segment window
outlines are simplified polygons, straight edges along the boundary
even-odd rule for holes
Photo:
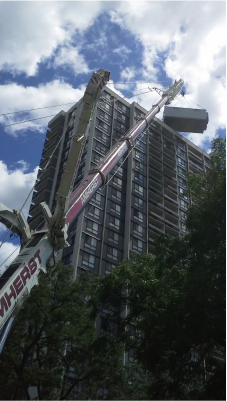
[[[108,231],[108,239],[109,241],[115,243],[113,244],[118,244],[119,240],[119,236],[118,233],[112,231]]]
[[[140,236],[142,236],[143,232],[143,227],[140,225],[136,223],[133,223],[133,229],[134,233],[135,233]]]
[[[72,264],[73,252],[71,252],[71,253],[67,255],[67,256],[63,258],[63,263],[66,265],[71,265]]]
[[[142,222],[143,222],[143,213],[139,211],[136,209],[134,209],[134,218]]]
[[[89,212],[89,216],[91,216],[95,218],[95,219],[99,219],[100,215],[100,210],[97,208],[93,206]]]
[[[119,251],[115,248],[108,246],[107,247],[107,256],[115,260],[117,260],[118,252]]]
[[[95,153],[94,151],[93,156],[94,154],[93,159],[95,163],[99,163],[103,158],[103,156],[102,156],[96,152]]]
[[[107,143],[108,141],[108,136],[106,134],[99,131],[97,131],[97,136],[96,134],[97,139],[103,142],[103,143]]]
[[[139,183],[144,183],[144,178],[143,174],[139,173],[140,172],[135,172],[134,174],[135,180],[141,182]]]
[[[118,229],[119,229],[120,225],[120,220],[112,216],[110,216],[110,218],[109,222],[110,226],[114,227]]]
[[[111,95],[109,93],[105,92],[103,92],[103,97],[104,97],[108,100],[110,100],[111,99]]]
[[[179,157],[177,157],[177,160],[178,164],[179,164],[184,167],[186,166],[186,162],[182,159]]]
[[[88,231],[96,235],[98,234],[98,224],[90,220],[87,220],[87,231]]]
[[[143,151],[145,151],[146,147],[146,144],[144,143],[140,140],[139,139],[136,143],[136,146]]]
[[[185,221],[187,217],[187,214],[185,212],[181,211],[180,212],[180,217],[182,221]]]
[[[143,250],[143,242],[141,240],[133,238],[132,243],[132,249],[136,251],[142,252]]]
[[[116,173],[120,175],[121,176],[123,176],[123,168],[122,167],[116,166],[115,170],[114,168],[114,173]]]
[[[110,207],[111,211],[112,211],[119,215],[121,214],[121,209],[120,205],[119,205],[115,203],[111,202],[111,206]]]
[[[127,109],[125,105],[119,102],[118,103],[117,105],[118,109],[119,110],[125,113]]]
[[[126,129],[124,124],[123,124],[118,121],[117,120],[117,124],[116,125],[118,130],[123,131],[121,132],[125,132]]]
[[[84,246],[95,251],[96,250],[97,240],[94,238],[90,236],[86,235],[85,237],[85,241]]]
[[[106,154],[108,150],[106,146],[98,142],[96,142],[96,145],[95,150],[103,154],[104,155]]]
[[[135,160],[135,168],[144,172],[145,168],[145,165],[139,161],[137,160]]]
[[[91,268],[94,268],[95,266],[95,256],[85,252],[83,253],[82,264]]]
[[[179,188],[179,195],[185,199],[186,200],[188,200],[188,196],[185,192],[185,189],[180,187]]]
[[[110,109],[110,105],[108,103],[104,103],[104,107],[109,111]]]
[[[106,264],[106,274],[110,273],[111,270],[117,266],[108,262]]]
[[[143,192],[144,194],[143,189],[144,191],[143,187],[135,183],[135,192],[141,195],[142,196],[143,196]]]
[[[112,191],[112,199],[114,199],[120,201],[121,201],[121,192],[113,188]]]
[[[145,156],[143,153],[135,149],[135,158],[137,158],[139,160],[144,160]]]
[[[97,204],[98,205],[102,204],[101,203],[101,194],[97,193],[96,193],[91,200],[92,202]]]
[[[113,178],[113,184],[119,187],[122,187],[122,180],[119,178],[115,176]]]
[[[141,208],[143,208],[144,204],[144,201],[141,199],[137,197],[136,198],[135,196],[134,201],[135,206],[137,206]]]
[[[180,206],[184,209],[188,209],[188,203],[186,202],[182,199],[180,199]]]
[[[178,184],[179,184],[185,187],[186,188],[187,187],[187,183],[186,180],[181,177],[178,177]]]
[[[81,168],[78,170],[77,178],[80,178],[78,179],[82,178],[83,174],[84,176],[85,166]]]
[[[182,168],[178,166],[177,165],[178,170],[178,174],[183,175],[181,176],[186,177],[186,171]]]
[[[104,120],[108,122],[109,118],[108,114],[107,114],[102,111],[101,110],[99,116],[104,119]]]
[[[182,233],[185,233],[186,231],[186,225],[183,223],[181,223],[181,229]]]
[[[177,149],[177,154],[184,158],[185,158],[185,153],[179,146]]]
[[[180,141],[179,139],[177,145],[177,146],[183,149],[185,149],[185,143]]]

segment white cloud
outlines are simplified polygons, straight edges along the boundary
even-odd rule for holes
[[[115,53],[121,55],[123,57],[124,57],[130,54],[131,52],[131,50],[124,45],[121,46],[117,48],[113,49],[113,53]]]
[[[180,78],[184,79],[187,90],[194,103],[199,104],[209,112],[209,123],[207,131],[203,135],[191,134],[190,139],[201,147],[205,140],[214,138],[218,128],[224,128],[226,123],[225,119],[226,111],[225,74],[225,53],[226,35],[225,2],[136,2],[128,2],[116,3],[115,9],[110,12],[112,21],[120,25],[122,29],[128,29],[140,42],[143,49],[143,57],[142,62],[144,80],[158,82],[158,73],[161,67],[172,80]]]
[[[54,62],[54,66],[57,67],[61,66],[65,67],[67,66],[72,69],[75,75],[83,74],[86,73],[90,72],[90,71],[86,62],[83,56],[79,54],[79,50],[71,45],[65,47],[61,47],[57,52],[55,56]]]
[[[15,245],[9,242],[6,242],[1,246],[0,251],[0,276],[3,272],[4,273],[5,270],[16,257],[18,254],[21,246]]]
[[[25,169],[26,162],[22,163],[22,167],[19,167],[13,170],[10,169],[4,162],[0,160],[0,186],[1,190],[0,197],[1,202],[11,209],[20,209],[34,185],[37,177],[38,167],[37,167],[31,172],[27,172],[27,168]],[[27,217],[31,200],[32,192],[23,209],[23,214]]]
[[[16,73],[24,72],[28,75],[36,75],[38,64],[44,60],[50,58],[59,45],[67,44],[75,32],[81,33],[91,25],[99,13],[102,7],[102,2],[96,1],[89,3],[89,8],[87,2],[0,2],[0,26],[1,50],[0,69]],[[68,53],[69,57],[72,56]]]
[[[120,75],[121,79],[128,81],[129,81],[134,78],[134,77],[136,73],[135,68],[133,67],[127,67],[123,70],[122,70]]]
[[[27,110],[39,107],[47,107],[49,106],[67,103],[72,103],[72,105],[63,106],[40,110],[35,110],[26,115],[16,114],[5,116],[0,116],[0,125],[5,125],[14,123],[18,121],[25,120],[47,116],[56,115],[61,110],[67,110],[83,96],[85,87],[81,86],[80,88],[75,89],[70,85],[59,80],[55,80],[45,84],[41,84],[37,87],[30,86],[26,87],[15,83],[9,83],[5,85],[0,85],[0,110],[4,113],[9,113],[18,110]],[[15,135],[21,130],[34,129],[43,132],[47,126],[48,121],[52,118],[47,118],[11,126],[4,129],[10,134]]]

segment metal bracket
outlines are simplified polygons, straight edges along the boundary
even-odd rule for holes
[[[103,182],[103,184],[104,186],[106,182],[106,178],[104,174],[101,170],[97,169],[93,169],[92,172],[92,173],[95,172],[100,174]]]

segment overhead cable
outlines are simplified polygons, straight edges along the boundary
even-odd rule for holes
[[[37,110],[45,109],[49,108],[58,107],[71,104],[73,104],[76,102],[72,102],[63,104],[55,105],[54,105],[42,107],[25,110],[12,112],[6,113],[4,113],[0,114],[0,116],[10,115],[19,113],[23,113]]]
[[[52,114],[54,115],[45,116],[33,119],[25,120],[14,123],[9,124],[1,126],[0,127],[0,128],[4,128],[10,126],[16,125],[28,122],[42,119],[51,117],[56,116],[56,114]]]

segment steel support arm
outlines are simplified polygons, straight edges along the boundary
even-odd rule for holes
[[[163,106],[171,101],[181,89],[183,85],[183,81],[181,80],[174,83],[163,95],[162,99],[154,106],[150,110],[142,121],[140,121],[125,134],[113,147],[105,156],[103,160],[92,170],[87,174],[80,184],[71,195],[69,203],[69,207],[66,218],[66,224],[70,224],[75,220],[85,207],[100,186],[105,183],[105,179],[124,154],[128,151],[141,133],[148,127],[150,122]]]

